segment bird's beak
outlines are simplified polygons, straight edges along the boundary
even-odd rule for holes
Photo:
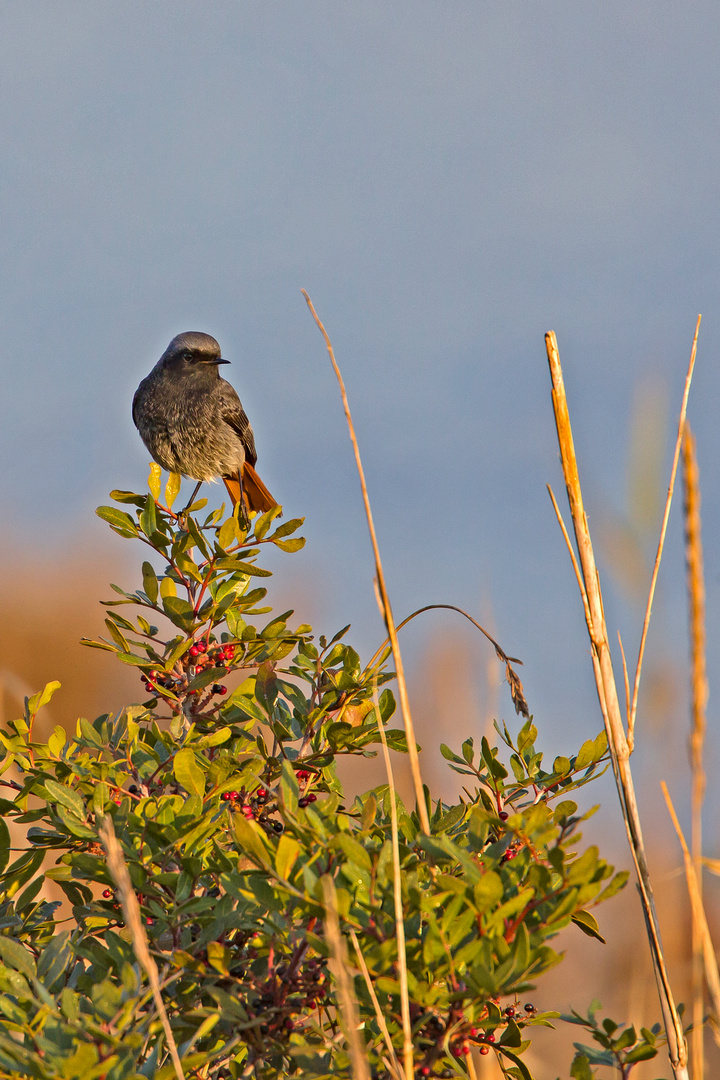
[[[230,361],[222,358],[215,358],[206,362],[218,365],[223,364],[230,364]]]

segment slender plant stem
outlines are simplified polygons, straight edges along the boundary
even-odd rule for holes
[[[403,1072],[396,1055],[387,1024],[381,1007],[363,954],[355,930],[351,928],[350,935],[364,980],[375,1011],[376,1018],[387,1047],[392,1072],[397,1080],[403,1080]]]
[[[383,616],[391,643],[401,708],[405,727],[408,751],[421,827],[426,834],[430,833],[429,819],[421,775],[419,760],[402,659],[389,596],[386,585],[360,453],[343,378],[336,360],[330,339],[306,291],[301,290],[316,324],[322,335],[339,385],[362,491],[363,501],[374,554],[377,581],[382,603]]]
[[[692,856],[688,848],[665,782],[661,780],[661,786],[675,830],[682,848],[686,878],[691,905],[693,924],[697,927],[701,940],[705,975],[715,1016],[716,1041],[718,1041],[717,1030],[717,1021],[720,1016],[720,975],[715,951],[710,934]]]
[[[696,358],[698,337],[701,319],[701,315],[698,315],[684,389],[670,479],[665,505],[657,551],[654,564],[642,632],[635,674],[630,712],[628,720],[628,740],[631,753],[634,745],[634,731],[642,666],[653,601],[664,545],[680,455],[689,394]]]
[[[166,1009],[162,999],[157,965],[150,953],[146,934],[141,917],[140,907],[132,885],[130,877],[120,844],[117,839],[111,818],[106,815],[103,819],[99,829],[99,835],[107,854],[108,868],[117,886],[125,921],[132,934],[132,944],[138,961],[147,974],[156,1008],[161,1020],[177,1080],[184,1080],[184,1073]]]
[[[701,499],[696,444],[690,425],[686,424],[682,444],[685,539],[689,617],[691,671],[691,732],[690,747],[691,769],[691,853],[699,901],[702,906],[702,810],[705,788],[703,753],[706,725],[706,707],[708,696],[708,684],[706,667],[705,592],[701,530]],[[693,1028],[692,1050],[693,1080],[704,1080],[704,1047],[703,1043],[704,987],[703,934],[694,917],[692,923],[692,1006]]]
[[[563,472],[569,501],[587,605],[584,604],[599,702],[604,719],[611,759],[626,830],[635,868],[668,1042],[668,1049],[675,1080],[688,1080],[686,1042],[667,973],[629,759],[630,751],[623,724],[608,639],[598,573],[584,506],[562,372],[555,334],[550,331],[545,338],[553,388],[552,398]]]
[[[402,900],[402,882],[399,853],[399,838],[396,795],[392,766],[377,695],[377,687],[375,687],[374,698],[376,718],[382,743],[383,755],[388,781],[388,791],[390,800],[394,887],[394,900],[401,1006],[403,1033],[403,1060],[405,1080],[414,1080],[414,1057],[411,1020],[410,1016],[405,933]]]
[[[324,925],[325,938],[330,952],[329,965],[336,987],[340,1016],[350,1054],[353,1080],[370,1080],[370,1072],[364,1044],[360,1034],[360,1026],[358,1010],[349,970],[345,942],[340,930],[336,891],[332,876],[326,873],[321,879],[325,912]]]

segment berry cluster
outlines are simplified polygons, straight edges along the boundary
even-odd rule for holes
[[[188,688],[190,683],[204,668],[220,669],[233,667],[235,663],[236,645],[232,643],[221,644],[200,639],[192,645],[176,665],[172,673],[153,669],[142,675],[141,679],[148,692],[156,696],[164,690],[169,691],[175,695],[197,695],[201,693],[223,696],[227,693],[227,686],[216,682],[202,691]]]
[[[478,1021],[472,1024],[465,1020],[461,1010],[451,1010],[451,1015],[443,1019],[437,1016],[430,1016],[416,1030],[420,1037],[419,1042],[427,1047],[424,1062],[415,1070],[418,1077],[444,1078],[456,1075],[452,1070],[440,1070],[443,1043],[448,1035],[451,1055],[458,1059],[470,1054],[474,1045],[482,1056],[488,1055],[497,1038],[496,1032],[504,1027],[511,1020],[519,1025],[536,1015],[536,1007],[529,1002],[524,1005],[517,1002],[502,1009],[502,1018],[498,1021],[496,1011],[494,1020],[484,1012],[484,1023],[493,1025],[487,1028],[478,1026]],[[497,1000],[492,1003],[497,1006]]]
[[[225,792],[220,796],[224,802],[229,803],[233,810],[238,810],[249,820],[256,820],[268,833],[273,832],[280,835],[284,830],[282,822],[270,819],[270,814],[276,809],[276,805],[268,806],[272,794],[265,787],[261,787],[249,795],[243,787],[240,791],[234,790]]]

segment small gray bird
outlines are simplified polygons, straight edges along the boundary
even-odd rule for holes
[[[278,505],[254,469],[257,458],[253,432],[235,389],[219,375],[218,366],[230,362],[222,358],[218,342],[211,336],[198,332],[187,332],[175,336],[151,372],[140,384],[133,398],[132,417],[143,441],[153,458],[162,468],[202,482],[221,477],[233,502],[248,510],[264,512]]]

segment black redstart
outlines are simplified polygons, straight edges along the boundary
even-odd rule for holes
[[[187,332],[175,336],[149,375],[143,379],[134,395],[132,409],[133,420],[145,445],[155,461],[164,469],[202,482],[221,477],[234,503],[253,511],[264,512],[278,505],[254,469],[257,457],[252,429],[235,389],[219,375],[218,365],[230,362],[222,358],[218,341],[205,333]]]

